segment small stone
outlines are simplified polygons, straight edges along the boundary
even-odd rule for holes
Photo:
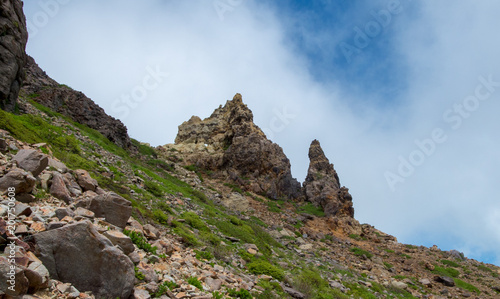
[[[31,207],[27,205],[19,202],[17,202],[15,208],[15,212],[13,213],[17,216],[26,215],[24,216],[29,216],[32,212]]]
[[[419,281],[422,285],[427,286],[431,286],[431,281],[429,279],[425,278],[421,279]]]

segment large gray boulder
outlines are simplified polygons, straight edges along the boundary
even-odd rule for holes
[[[131,202],[113,192],[109,192],[93,198],[90,203],[88,209],[94,212],[96,217],[103,217],[108,222],[121,228],[125,227],[129,218],[130,218],[132,210]]]
[[[18,166],[23,169],[32,173],[36,177],[47,167],[49,162],[48,157],[44,154],[35,150],[31,149],[22,149],[14,156],[13,160],[17,162]]]
[[[50,194],[55,197],[63,201],[68,204],[73,201],[73,200],[67,187],[65,183],[63,175],[58,172],[53,172],[53,176],[51,185],[50,190]]]
[[[7,190],[12,187],[15,188],[15,194],[27,193],[31,192],[35,186],[36,180],[30,173],[21,169],[17,168],[8,172],[7,174],[0,178],[0,191],[3,192]]]
[[[26,63],[26,56],[25,49],[28,37],[25,17],[23,13],[23,3],[19,0],[12,0],[8,1],[2,0],[0,3],[0,92],[0,108],[9,111],[14,111],[16,107],[16,103],[20,88],[25,77],[24,67]]]
[[[73,284],[79,291],[91,291],[99,298],[128,298],[132,294],[135,279],[134,266],[130,259],[111,243],[108,239],[101,235],[89,221],[85,221],[69,225],[56,229],[39,233],[34,236],[38,256],[50,273],[51,278]]]

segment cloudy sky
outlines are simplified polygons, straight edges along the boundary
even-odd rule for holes
[[[500,40],[498,36],[500,2],[492,0],[473,1],[343,0],[300,1],[220,0],[199,1],[163,0],[132,1],[128,0],[41,0],[24,2],[30,36],[27,50],[45,71],[56,80],[84,92],[109,113],[124,122],[133,138],[156,145],[172,143],[177,133],[177,126],[194,115],[204,118],[239,92],[254,114],[255,121],[273,141],[281,145],[292,162],[292,173],[302,182],[308,166],[307,152],[310,142],[316,138],[353,196],[357,219],[396,236],[401,242],[430,246],[435,244],[444,250],[457,249],[472,258],[500,265],[500,224],[499,175],[500,125],[497,114],[500,109]]]

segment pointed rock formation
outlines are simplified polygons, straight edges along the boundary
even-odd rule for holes
[[[161,148],[164,153],[171,154],[170,150],[174,149],[182,154],[185,165],[193,165],[213,172],[217,177],[231,180],[246,189],[273,199],[284,198],[296,198],[301,195],[300,184],[292,177],[290,162],[284,153],[281,147],[267,139],[263,132],[253,121],[253,112],[243,103],[241,94],[236,94],[233,99],[214,111],[210,117],[203,120],[195,116],[179,126],[179,130],[174,145],[167,145]]]
[[[309,151],[309,155],[310,163],[307,176],[303,185],[303,189],[307,200],[311,202],[315,205],[323,208],[326,216],[345,216],[354,217],[354,210],[352,202],[352,198],[346,187],[340,187],[340,183],[339,178],[334,168],[325,155],[318,140],[314,140],[311,144]]]

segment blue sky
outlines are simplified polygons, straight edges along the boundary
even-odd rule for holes
[[[214,109],[239,92],[254,114],[255,121],[273,141],[281,145],[291,161],[293,174],[302,182],[308,167],[307,150],[312,139],[319,139],[325,152],[353,196],[357,219],[396,236],[402,242],[430,246],[435,244],[444,250],[456,249],[475,259],[500,264],[500,256],[495,249],[500,247],[499,156],[499,124],[496,111],[500,108],[500,59],[500,40],[496,38],[500,20],[495,13],[500,10],[500,3],[493,0],[442,1],[438,2],[403,0],[274,1],[246,0],[184,1],[172,0],[123,1],[42,0],[24,2],[31,37],[27,49],[45,71],[55,79],[85,93],[113,116],[121,119],[127,126],[132,137],[156,145],[174,142],[178,125],[192,116],[208,117]]]

